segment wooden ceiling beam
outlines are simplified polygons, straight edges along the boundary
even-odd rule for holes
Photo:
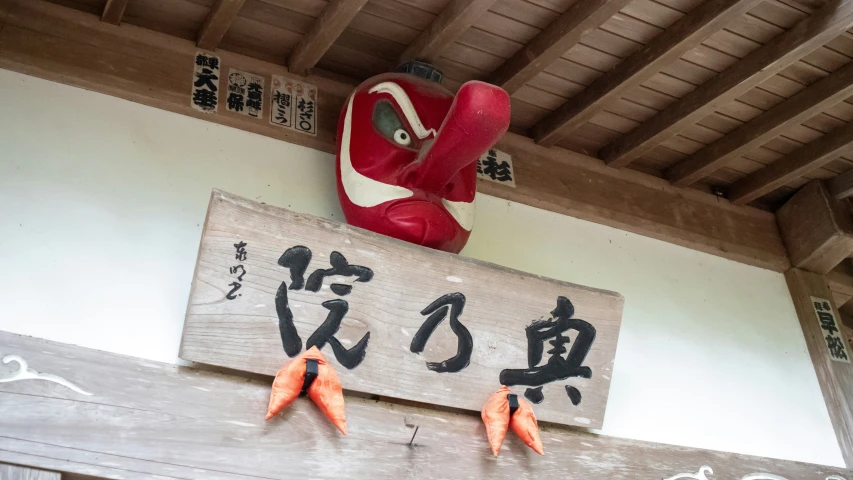
[[[577,44],[584,35],[598,27],[612,17],[628,4],[630,0],[578,0],[564,13],[550,24],[532,40],[509,59],[491,75],[489,82],[501,87],[511,94],[515,92]]]
[[[418,60],[431,63],[435,62],[445,50],[476,22],[495,4],[497,0],[452,0],[433,21],[405,50],[398,59],[398,66],[411,60]]]
[[[314,67],[346,28],[367,2],[367,0],[332,0],[325,8],[291,53],[288,59],[288,71],[305,76]]]
[[[824,165],[837,157],[844,151],[850,148],[853,141],[853,122],[834,129],[829,133],[799,148],[790,154],[768,165],[733,184],[730,189],[728,197],[733,204],[746,204]]]
[[[747,152],[764,144],[781,134],[786,128],[803,123],[827,108],[840,102],[853,94],[853,62],[851,62],[731,132],[682,161],[666,170],[666,176],[675,186],[688,186],[730,163]]]
[[[810,16],[755,50],[727,69],[667,107],[652,118],[625,135],[612,142],[601,150],[600,156],[609,166],[624,167],[651,150],[659,144],[710,114],[718,108],[734,100],[839,35],[853,24],[853,0],[832,0]]]
[[[726,0],[704,2],[652,40],[649,44],[641,48],[539,122],[531,130],[531,135],[540,145],[551,146],[586,123],[607,105],[619,99],[627,91],[637,87],[651,78],[661,70],[701,43],[706,38],[745,13],[762,0]]]
[[[216,0],[204,22],[198,34],[197,41],[197,46],[204,49],[213,50],[217,47],[229,27],[236,17],[246,0]]]
[[[832,196],[837,199],[844,199],[853,196],[853,168],[833,178],[828,181],[828,188]]]
[[[101,18],[102,21],[116,25],[120,24],[126,7],[129,0],[107,0],[106,4],[105,4]]]

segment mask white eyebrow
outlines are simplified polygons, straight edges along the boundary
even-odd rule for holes
[[[427,138],[430,134],[434,136],[436,133],[435,129],[426,129],[422,123],[410,99],[403,89],[398,84],[391,82],[382,82],[372,87],[368,93],[387,93],[391,95],[402,110],[409,123],[414,130],[415,135],[420,139]]]

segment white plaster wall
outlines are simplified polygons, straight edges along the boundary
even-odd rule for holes
[[[160,361],[175,362],[202,225],[211,188],[216,187],[260,201],[334,219],[342,219],[334,187],[333,156],[237,130],[0,69],[0,329]],[[474,232],[463,254],[534,273],[623,293],[626,302],[603,434],[839,466],[844,465],[782,275],[610,228],[480,195]]]

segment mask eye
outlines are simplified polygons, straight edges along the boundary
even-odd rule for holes
[[[403,129],[397,129],[394,133],[394,140],[399,144],[405,146],[409,146],[411,143],[411,136]]]
[[[400,119],[395,109],[391,103],[387,101],[380,101],[375,105],[372,117],[374,128],[389,140],[401,146],[410,146],[412,143],[412,136]]]

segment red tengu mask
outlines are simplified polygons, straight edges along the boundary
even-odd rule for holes
[[[337,185],[340,201],[347,223],[409,242],[457,254],[467,242],[473,225],[476,188],[476,159],[493,146],[509,127],[510,103],[508,94],[500,88],[478,81],[465,82],[455,96],[437,83],[404,73],[390,73],[376,76],[364,82],[352,93],[342,111],[338,126]]]

